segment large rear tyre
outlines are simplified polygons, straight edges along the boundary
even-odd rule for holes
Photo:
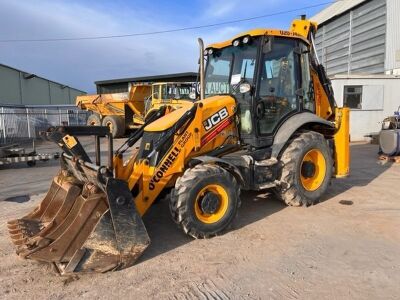
[[[281,172],[280,181],[282,182],[280,187],[275,188],[276,195],[288,205],[293,206],[307,206],[312,205],[319,201],[328,188],[332,176],[333,168],[333,163],[331,151],[326,140],[322,134],[310,131],[302,133],[292,141],[282,154],[281,161],[283,165]]]
[[[125,133],[125,123],[122,117],[118,116],[105,116],[102,122],[103,127],[104,126],[106,126],[110,128],[110,131],[113,137],[113,138],[117,138],[122,137]]]
[[[216,165],[198,165],[193,168],[186,170],[182,177],[178,179],[172,192],[170,204],[170,209],[173,219],[183,230],[187,234],[195,238],[208,238],[220,234],[227,229],[235,217],[240,203],[240,188],[234,176],[226,170]]]
[[[87,120],[87,125],[90,126],[101,126],[101,119],[99,115],[95,113],[94,113],[90,115],[89,116]]]

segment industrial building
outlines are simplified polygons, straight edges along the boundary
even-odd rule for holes
[[[12,67],[0,64],[0,104],[15,105],[56,105],[75,104],[76,96],[86,94],[86,92],[70,87],[66,85],[43,78],[35,74],[19,70]]]
[[[400,0],[347,0],[335,2],[311,18],[319,24],[315,42],[319,58],[325,67],[328,75],[331,78],[336,100],[339,106],[347,106],[351,108],[350,132],[352,141],[369,139],[366,137],[380,131],[380,122],[387,116],[392,114],[400,106],[400,33],[398,29],[400,25]]]
[[[70,125],[79,125],[86,124],[87,112],[83,111],[79,111],[75,104],[75,100],[78,95],[86,94],[85,92],[54,81],[49,80],[33,74],[0,64],[0,145],[9,143],[13,143],[38,138],[41,131],[45,131],[48,127],[65,124]]]
[[[126,78],[107,80],[97,81],[95,82],[97,91],[98,94],[113,93],[117,93],[128,92],[130,84],[135,83],[143,83],[148,82],[152,83],[157,82],[198,82],[198,73],[194,72],[186,72],[184,73],[180,73],[168,74],[149,76],[136,77]]]

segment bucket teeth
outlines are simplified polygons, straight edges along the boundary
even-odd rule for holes
[[[25,245],[28,240],[27,238],[23,238],[22,236],[22,238],[15,240],[13,240],[13,242],[16,246],[20,246]]]
[[[16,229],[9,229],[9,234],[12,235],[22,232],[21,231],[19,228],[14,228]]]
[[[12,226],[18,224],[18,219],[14,219],[7,222],[8,227],[9,226]]]
[[[126,182],[107,177],[106,187],[104,191],[99,188],[92,188],[94,183],[86,183],[83,189],[80,184],[68,182],[59,176],[54,179],[47,194],[38,207],[29,214],[19,219],[9,221],[7,225],[11,240],[16,247],[16,252],[20,257],[53,263],[63,275],[78,272],[102,272],[130,267],[147,247],[150,241],[140,215],[137,211]],[[120,203],[116,199],[122,197],[127,200]]]
[[[28,237],[34,236],[35,235],[40,232],[40,230],[44,227],[42,223],[34,220],[30,220],[20,219],[12,223],[8,225],[9,234],[12,236],[18,234],[22,234]]]
[[[18,229],[20,227],[19,224],[19,220],[14,220],[11,224],[10,221],[7,225],[7,226],[9,230]]]
[[[14,240],[18,240],[22,238],[23,238],[27,237],[22,233],[18,233],[16,234],[10,234],[11,239]]]

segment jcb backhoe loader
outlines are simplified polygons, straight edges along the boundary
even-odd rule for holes
[[[246,32],[224,42],[212,44],[204,50],[200,39],[201,51],[200,67],[201,95],[199,100],[165,115],[162,108],[154,115],[112,155],[112,140],[109,136],[109,164],[103,167],[100,161],[100,137],[110,135],[106,127],[59,127],[48,132],[48,138],[58,143],[64,150],[61,160],[61,171],[54,179],[47,195],[37,209],[21,219],[10,221],[8,227],[18,254],[22,257],[54,263],[62,273],[118,270],[132,265],[149,244],[150,240],[141,218],[157,198],[168,194],[172,218],[184,232],[195,238],[208,238],[222,233],[232,222],[240,205],[240,190],[271,190],[289,206],[307,206],[318,202],[326,191],[333,176],[342,177],[349,173],[349,109],[336,107],[331,87],[314,49],[312,40],[318,26],[309,20],[294,20],[289,31],[281,30],[259,29]],[[93,163],[77,139],[81,135],[94,135],[96,142],[96,157]],[[123,154],[141,138],[140,146],[127,159]]]

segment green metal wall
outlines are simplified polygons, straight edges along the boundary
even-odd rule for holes
[[[25,72],[0,64],[0,104],[23,105],[38,105],[61,104],[75,104],[76,96],[85,94],[85,92],[51,81],[38,77],[27,78],[29,74]]]

